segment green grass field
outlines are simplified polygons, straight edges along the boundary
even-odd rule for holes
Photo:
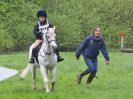
[[[93,84],[87,85],[86,86],[86,82],[87,76],[83,78],[82,82],[79,86],[76,82],[76,75],[78,74],[86,68],[86,66],[82,57],[80,57],[80,61],[75,60],[75,53],[71,52],[65,52],[61,53],[61,56],[65,58],[65,61],[58,63],[57,68],[57,81],[55,89],[55,91],[48,94],[45,93],[43,89],[43,82],[42,78],[40,74],[40,70],[38,67],[37,74],[37,89],[35,92],[32,88],[32,81],[31,74],[28,75],[24,80],[20,80],[19,75],[17,75],[9,79],[0,82],[0,99],[133,99],[133,53],[129,53],[111,52],[109,53],[111,60],[109,65],[105,65],[103,56],[100,54],[98,60],[99,58],[99,69],[97,74],[98,78],[98,79],[95,78],[92,83]],[[0,55],[0,66],[3,66],[19,70],[23,68],[27,65],[28,54],[24,53],[12,53],[14,54],[4,55]]]

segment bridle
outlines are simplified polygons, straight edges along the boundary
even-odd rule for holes
[[[42,40],[48,43],[49,44],[54,41],[57,41],[55,40],[50,40],[49,42],[48,38],[50,38],[46,35],[49,33],[45,33],[45,35],[46,41],[44,40]],[[52,46],[51,45],[51,47],[52,47]]]
[[[50,40],[49,42],[48,38],[50,38],[46,35],[49,33],[45,32],[47,33],[42,34],[45,35],[46,41],[44,38],[43,41],[44,42],[47,44],[48,44],[48,48],[51,47],[53,48],[54,47],[49,44],[54,41],[55,42],[57,40]],[[45,48],[42,48],[44,53],[47,55],[51,55],[53,52],[48,53],[43,49]],[[47,28],[46,30],[48,30]],[[42,56],[42,55],[41,54],[41,56]]]

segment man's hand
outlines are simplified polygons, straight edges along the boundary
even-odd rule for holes
[[[108,65],[109,63],[109,61],[105,61],[105,64]]]
[[[76,59],[79,60],[79,58],[80,57],[76,56]]]

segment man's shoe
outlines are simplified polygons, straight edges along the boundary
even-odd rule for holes
[[[64,58],[61,58],[60,55],[57,59],[57,62],[60,62],[64,60]]]
[[[35,63],[35,59],[32,57],[29,62],[30,63],[32,64]]]
[[[81,75],[77,75],[77,83],[80,84],[81,82],[82,76]]]

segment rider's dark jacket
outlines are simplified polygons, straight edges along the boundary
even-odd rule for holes
[[[38,39],[42,40],[42,30],[46,28],[53,28],[54,25],[51,23],[47,21],[42,22],[38,21],[34,28],[33,33],[36,37],[36,39]]]

